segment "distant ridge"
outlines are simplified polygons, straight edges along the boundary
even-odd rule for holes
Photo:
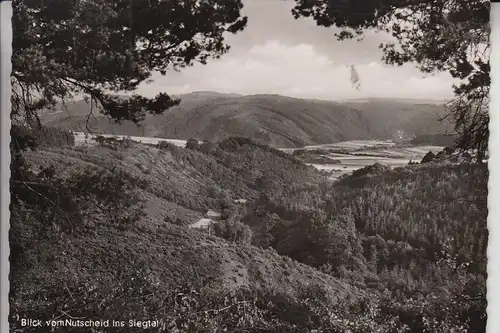
[[[158,116],[148,116],[139,127],[129,121],[121,124],[113,123],[99,114],[89,120],[89,124],[93,131],[102,133],[126,135],[171,138],[186,140],[191,138],[199,140],[218,141],[234,136],[247,137],[263,144],[280,147],[298,147],[361,139],[382,139],[409,140],[422,135],[433,135],[443,133],[451,129],[450,123],[439,123],[438,118],[445,114],[444,106],[424,100],[373,98],[339,101],[304,99],[273,94],[263,94],[245,95],[221,93],[209,91],[197,91],[191,93],[175,96],[181,99],[181,104]],[[81,132],[85,131],[89,106],[85,101],[81,100],[68,105],[68,111],[42,115],[42,120],[45,124]]]
[[[240,97],[244,95],[233,93],[222,93],[210,91],[194,91],[189,93],[183,94],[172,94],[172,97],[179,98],[209,98],[228,97]]]
[[[446,104],[446,100],[428,99],[423,99],[393,98],[371,97],[366,98],[361,98],[351,99],[339,100],[339,102],[356,102],[360,103],[381,102],[393,102],[413,104],[425,104],[442,105]]]

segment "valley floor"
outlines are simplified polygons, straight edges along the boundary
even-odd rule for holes
[[[319,170],[323,170],[330,173],[329,179],[335,180],[354,171],[369,165],[376,163],[387,165],[393,168],[407,165],[410,161],[414,162],[419,161],[431,150],[434,154],[440,151],[445,147],[424,145],[414,146],[399,146],[390,140],[383,141],[377,140],[355,140],[349,141],[320,145],[308,146],[301,148],[276,148],[289,154],[301,149],[308,151],[324,151],[323,157],[331,159],[331,163],[306,163]],[[122,139],[127,137],[134,141],[146,144],[155,145],[163,141],[173,144],[179,147],[185,147],[187,140],[157,138],[155,137],[141,137],[106,134],[99,134],[105,137]],[[84,132],[74,132],[76,145],[90,145],[96,143],[94,139],[97,135],[90,135],[86,136]]]

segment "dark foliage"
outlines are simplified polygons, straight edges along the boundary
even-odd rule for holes
[[[238,221],[229,221],[225,220],[214,224],[214,234],[217,236],[225,239],[232,242],[247,244],[250,244],[252,236],[251,229],[246,225]]]
[[[387,171],[391,168],[387,166],[379,163],[375,163],[375,164],[364,167],[353,172],[351,178],[355,178],[365,176],[372,175],[376,175]]]
[[[29,147],[33,148],[36,147],[67,147],[74,146],[75,142],[74,134],[70,131],[64,129],[52,127],[44,127],[46,126],[31,128],[23,125],[13,124],[10,132],[12,144],[15,145],[17,150],[23,150]]]
[[[421,163],[424,164],[422,163],[427,163],[431,162],[435,159],[436,155],[432,152],[430,151],[422,158]]]
[[[72,98],[76,94],[82,94],[89,97],[93,106],[99,106],[104,114],[117,121],[130,120],[137,123],[148,113],[158,114],[179,103],[164,92],[151,99],[136,95],[129,98],[118,97],[112,94],[124,91],[133,92],[142,83],[150,79],[153,72],[159,72],[164,75],[170,70],[176,70],[199,62],[205,64],[209,58],[217,58],[227,52],[229,47],[225,42],[225,33],[236,33],[245,27],[247,18],[239,16],[242,5],[241,0],[192,2],[136,0],[104,1],[100,0],[86,1],[62,1],[58,0],[38,1],[17,1],[13,2],[13,38],[12,105],[12,117],[25,119],[31,124],[37,123],[37,111],[53,107]]]
[[[244,219],[254,230],[253,244],[265,247],[271,246],[278,252],[359,286],[377,291],[382,298],[377,306],[382,313],[393,316],[402,328],[397,332],[420,332],[425,329],[435,332],[448,332],[452,329],[460,329],[464,332],[484,332],[486,319],[485,306],[486,251],[488,234],[486,226],[487,169],[483,166],[464,164],[458,166],[433,164],[429,166],[417,165],[395,171],[384,170],[374,173],[347,177],[336,185],[297,190],[279,194],[270,192],[259,200],[256,206]]]
[[[186,144],[186,148],[188,149],[197,150],[199,149],[200,145],[198,141],[193,139],[189,139]]]

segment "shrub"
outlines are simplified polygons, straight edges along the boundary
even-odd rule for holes
[[[195,150],[199,150],[200,146],[199,142],[197,140],[193,139],[189,139],[186,144],[186,148],[188,149]]]
[[[229,138],[224,140],[220,142],[219,143],[219,147],[224,150],[230,152],[234,152],[238,150],[241,147],[246,145],[251,146],[261,146],[249,138],[243,137],[231,137]]]
[[[97,135],[94,140],[100,145],[107,148],[114,150],[118,150],[120,148],[129,148],[133,145],[134,141],[129,137],[124,137],[126,138],[120,139],[116,136],[110,137],[106,137],[102,135]]]
[[[18,145],[21,150],[28,147],[34,148],[35,147],[66,147],[75,145],[75,138],[73,133],[68,130],[59,128],[42,126],[34,129],[24,125],[13,124],[10,131],[12,144]]]
[[[432,152],[430,151],[422,158],[421,163],[423,164],[431,162],[435,159],[436,155]]]
[[[122,147],[126,148],[130,148],[133,145],[134,141],[129,137],[131,136],[126,136],[128,137],[123,138],[121,142],[122,143]]]
[[[141,188],[145,186],[144,181],[133,177],[124,171],[115,168],[110,171],[103,169],[94,171],[90,170],[80,174],[76,174],[66,179],[64,183],[77,199],[82,210],[95,211],[96,210],[111,217],[110,221],[117,223],[134,223],[143,216],[142,206],[142,202],[134,191],[136,187]]]
[[[216,236],[220,237],[232,242],[244,244],[250,244],[252,237],[252,232],[250,227],[240,222],[221,221],[214,224],[214,232]]]
[[[360,169],[356,170],[352,173],[352,178],[379,174],[390,170],[390,167],[379,163],[375,163],[375,164],[364,167]]]
[[[157,145],[157,148],[163,150],[173,150],[175,147],[176,146],[167,141],[159,141]]]
[[[307,153],[308,152],[304,149],[296,149],[298,150],[294,150],[292,154],[293,155],[297,156],[298,155],[302,155]]]

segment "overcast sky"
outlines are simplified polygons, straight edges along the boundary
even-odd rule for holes
[[[279,94],[297,97],[326,99],[330,100],[372,97],[420,98],[441,100],[451,97],[452,78],[446,73],[426,77],[411,65],[396,67],[384,65],[381,61],[382,52],[378,48],[379,43],[389,40],[387,36],[370,32],[362,42],[352,40],[340,42],[335,40],[333,28],[317,27],[314,21],[303,18],[295,20],[290,12],[294,1],[270,0],[245,0],[244,14],[250,19],[247,28],[239,34],[229,36],[228,41],[232,49],[218,60],[210,60],[207,65],[196,65],[178,72],[171,72],[164,76],[155,76],[155,82],[141,87],[140,92],[149,96],[162,92],[173,94],[180,94],[195,91],[211,91],[250,94],[264,93]],[[355,65],[360,78],[361,90],[357,91],[353,88],[350,79],[350,64]]]

